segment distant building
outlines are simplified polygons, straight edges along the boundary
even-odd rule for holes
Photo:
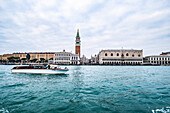
[[[79,54],[79,58],[80,57],[80,53],[81,49],[80,46],[81,44],[79,32],[79,28],[77,31],[77,33],[75,43],[75,54]]]
[[[98,55],[99,60],[99,64],[114,65],[140,65],[143,61],[143,50],[126,49],[125,49],[119,49],[115,50],[101,50]]]
[[[66,65],[73,64],[80,64],[80,59],[79,54],[74,54],[70,52],[66,52],[64,49],[63,52],[55,52],[55,59],[54,60],[50,60],[49,63],[58,64],[66,64],[64,65],[68,64]]]
[[[13,54],[3,54],[2,56],[2,60],[9,60],[6,58],[14,56]]]
[[[2,55],[0,55],[0,60],[2,60]]]
[[[44,58],[45,60],[54,59],[55,57],[55,53],[53,52],[29,52],[25,53],[20,53],[6,54],[2,55],[2,59],[4,60],[8,60],[6,59],[13,56],[14,57],[20,57],[20,59],[25,58],[26,58],[26,55],[29,54],[30,56],[30,60],[35,59],[40,60],[40,58]]]
[[[44,58],[45,60],[54,59],[55,57],[55,53],[53,52],[30,52],[28,53],[13,53],[14,55],[14,57],[20,57],[20,60],[22,58],[26,58],[26,55],[29,54],[30,56],[30,60],[35,59],[40,60],[40,58]]]
[[[170,52],[163,52],[159,55],[167,56],[170,56]]]
[[[86,65],[89,64],[89,60],[84,54],[81,59],[81,63],[82,65]]]
[[[144,64],[148,64],[157,65],[170,65],[170,56],[166,55],[168,56],[164,55],[153,55],[151,56],[146,56],[144,59]]]
[[[99,62],[99,60],[97,59],[99,59],[97,55],[93,56],[91,56],[91,62],[89,63],[94,64],[98,64]]]

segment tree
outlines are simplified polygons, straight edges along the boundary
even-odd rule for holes
[[[31,64],[33,61],[34,60],[30,60]]]
[[[42,62],[46,60],[44,58],[40,58],[41,63]]]
[[[14,62],[15,61],[14,58],[16,58],[12,56],[7,58],[9,62]]]
[[[32,59],[32,62],[35,62],[39,59]]]
[[[20,60],[21,62],[20,57],[14,57],[15,62],[20,62]]]
[[[45,60],[45,62],[48,62],[48,60]]]
[[[19,60],[21,58],[19,57],[14,57],[14,59]]]
[[[53,58],[48,59],[51,60],[53,60]]]
[[[20,59],[25,61],[27,59],[25,58]]]
[[[20,59],[23,61],[23,64],[26,60],[26,58],[25,58]]]
[[[8,61],[4,60],[1,60],[2,63],[6,63]]]
[[[29,62],[30,58],[30,54],[27,54],[26,57],[26,58]]]
[[[20,61],[20,57],[14,57],[12,56],[7,58],[9,62],[19,62]]]

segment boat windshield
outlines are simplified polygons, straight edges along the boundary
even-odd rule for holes
[[[46,69],[46,67],[42,66],[33,66],[29,65],[31,66],[21,66],[15,67],[12,69]]]
[[[34,69],[42,69],[42,66],[34,66]]]

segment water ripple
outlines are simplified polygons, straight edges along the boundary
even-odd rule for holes
[[[39,75],[23,74],[12,74],[10,69],[14,66],[6,66],[0,65],[0,112],[4,113],[11,112],[15,113],[32,112],[40,113],[67,112],[82,113],[86,112],[103,113],[107,112],[108,113],[147,113],[154,112],[152,113],[168,112],[168,108],[163,106],[169,106],[170,98],[169,94],[170,90],[169,84],[170,72],[170,67],[166,66],[161,66],[157,67],[151,66],[68,66],[69,70],[68,75],[64,76]]]
[[[27,84],[18,83],[20,84],[15,84],[3,86],[0,88],[9,88],[18,87],[22,87],[26,85]]]

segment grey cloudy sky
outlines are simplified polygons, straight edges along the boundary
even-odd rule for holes
[[[39,52],[46,51],[62,51],[63,49],[74,52],[74,48],[76,32],[77,28],[81,29],[80,30],[81,44],[81,53],[84,54],[88,57],[92,55],[96,54],[102,49],[121,49],[122,47],[128,49],[144,49],[144,55],[160,54],[163,51],[170,51],[170,0],[82,0],[14,0],[0,0],[0,54],[10,53],[17,52],[31,52],[35,51]]]

